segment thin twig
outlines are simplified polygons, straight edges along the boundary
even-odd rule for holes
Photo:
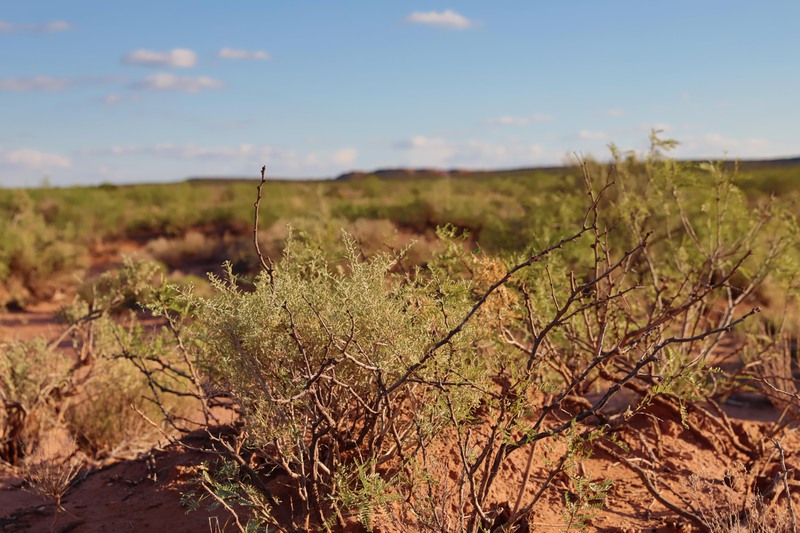
[[[787,505],[791,521],[791,531],[797,531],[796,517],[794,510],[792,496],[790,492],[788,481],[788,473],[785,462],[784,451],[779,440],[773,440],[772,441],[779,453],[780,457],[781,471],[781,475],[785,491],[786,491]]]
[[[262,188],[266,181],[266,165],[263,165],[261,171],[261,180],[257,188],[257,198],[254,204],[254,215],[253,240],[256,251],[262,267],[267,272],[271,287],[274,283],[274,266],[272,261],[269,257],[265,259],[261,251],[258,240],[259,208],[262,197]]]
[[[225,509],[233,516],[235,523],[241,533],[247,531],[247,530],[241,523],[237,514],[233,508],[231,507],[208,486],[205,482],[201,482],[201,487],[215,500]]]
[[[682,509],[668,500],[664,498],[658,490],[653,484],[646,471],[634,463],[623,455],[619,454],[604,444],[598,443],[597,445],[600,449],[625,465],[639,476],[652,496],[668,509],[689,520],[702,527],[708,527],[708,524],[698,515],[692,512]]]

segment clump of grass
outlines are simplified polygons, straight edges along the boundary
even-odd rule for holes
[[[790,533],[794,531],[787,507],[781,506],[758,494],[753,494],[748,485],[750,481],[746,468],[739,462],[727,471],[721,481],[708,473],[692,474],[689,478],[689,495],[711,533]]]
[[[84,461],[74,456],[70,457],[55,457],[35,457],[27,459],[22,467],[22,476],[26,483],[29,490],[53,503],[57,512],[66,510],[62,507],[62,501],[84,466]]]

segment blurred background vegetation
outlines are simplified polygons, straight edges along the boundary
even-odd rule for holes
[[[223,260],[230,259],[238,272],[256,272],[257,264],[251,249],[253,203],[257,181],[214,179],[165,184],[25,189],[0,189],[0,306],[20,307],[48,298],[70,286],[79,286],[74,274],[84,277],[101,255],[105,242],[128,242],[131,249],[139,248],[170,270],[193,279],[204,278],[206,272],[218,270]],[[586,202],[580,165],[553,168],[486,171],[393,170],[348,174],[331,181],[268,181],[262,206],[260,235],[265,251],[274,257],[280,255],[288,224],[323,241],[337,242],[340,228],[354,234],[365,254],[401,248],[416,240],[408,264],[424,262],[435,244],[435,227],[450,223],[468,234],[471,243],[490,253],[516,253],[545,245],[560,235],[566,226],[571,228]],[[787,206],[794,206],[800,193],[800,159],[719,164],[753,206],[772,196]],[[714,182],[708,168],[697,162],[681,162],[681,174],[694,176],[701,185]],[[629,179],[645,172],[645,162],[623,154],[616,163],[626,166]],[[605,174],[611,170],[610,165],[587,161],[594,173]]]

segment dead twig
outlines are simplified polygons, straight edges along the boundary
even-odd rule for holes
[[[773,440],[772,441],[780,456],[781,476],[786,494],[787,502],[787,506],[791,522],[791,531],[797,531],[796,515],[795,515],[791,493],[789,488],[788,479],[789,472],[786,467],[785,460],[784,451],[779,440]]]
[[[269,257],[265,258],[262,254],[258,240],[259,208],[262,197],[262,188],[266,182],[266,165],[263,165],[261,171],[261,180],[257,188],[257,198],[254,204],[254,215],[253,238],[254,245],[261,265],[268,275],[271,286],[274,282],[274,265],[272,261]]]

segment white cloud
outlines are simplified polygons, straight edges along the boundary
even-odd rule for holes
[[[358,150],[351,148],[345,148],[335,152],[333,156],[334,162],[340,165],[345,166],[352,166],[356,160],[358,155]]]
[[[14,24],[0,20],[0,32],[6,32],[8,33],[20,31],[25,31],[37,33],[53,33],[68,30],[74,28],[71,24],[65,21],[59,20],[53,21],[43,24]]]
[[[700,136],[679,138],[680,143],[675,152],[679,157],[686,158],[699,158],[697,159],[722,157],[729,158],[767,158],[774,157],[781,153],[780,149],[774,146],[767,140],[755,137],[739,138],[728,137],[717,133],[708,133]]]
[[[129,53],[122,57],[122,63],[128,65],[153,66],[183,68],[190,68],[195,66],[197,62],[197,58],[195,52],[189,49],[177,48],[164,52],[153,51],[144,49],[139,49]]]
[[[126,156],[155,156],[179,159],[234,159],[256,154],[257,150],[253,145],[245,144],[234,147],[199,147],[192,144],[175,145],[169,142],[150,146],[124,145],[115,145],[105,148],[85,150],[81,152],[81,155],[101,156],[105,155]]]
[[[461,141],[438,138],[431,138],[424,136],[414,136],[409,139],[395,143],[395,148],[406,150],[408,154],[408,160],[403,163],[413,166],[488,168],[519,166],[524,166],[543,162],[545,151],[540,145],[517,141],[511,141],[504,143],[498,143],[479,140],[465,140]]]
[[[236,59],[240,60],[244,59],[263,60],[270,60],[271,56],[266,52],[262,50],[255,50],[251,51],[239,49],[223,48],[217,54],[219,58],[228,59]]]
[[[192,77],[190,76],[179,76],[169,73],[156,73],[150,75],[143,81],[135,83],[131,86],[136,89],[163,91],[170,91],[190,93],[196,93],[205,90],[214,90],[224,88],[224,83],[218,80],[205,76]]]
[[[452,10],[446,10],[441,12],[432,11],[428,12],[414,12],[404,19],[407,23],[420,24],[452,29],[467,29],[476,25],[471,21],[462,15]]]
[[[142,96],[141,94],[130,92],[125,93],[110,93],[96,100],[108,106],[115,106],[118,104],[125,102],[136,102],[141,100]]]
[[[609,109],[604,112],[604,115],[611,118],[617,118],[625,116],[626,114],[624,110],[613,108],[615,109]]]
[[[592,131],[583,129],[578,132],[578,138],[585,140],[604,140],[608,139],[608,134],[604,132],[600,131]]]
[[[0,147],[0,166],[22,169],[44,170],[58,168],[67,168],[72,164],[69,158],[56,154],[43,152],[28,148],[24,148],[9,150]]]
[[[47,91],[59,91],[67,89],[74,86],[97,84],[106,84],[120,82],[124,78],[114,77],[95,78],[91,77],[69,78],[60,78],[45,76],[33,76],[35,77],[13,78],[0,78],[0,91],[28,92]]]
[[[57,20],[45,24],[41,26],[41,31],[48,32],[54,32],[65,31],[73,28],[72,27],[71,24],[65,21]]]
[[[206,147],[189,144],[162,143],[148,146],[132,145],[116,145],[108,147],[81,150],[78,155],[84,157],[133,157],[138,161],[150,157],[187,162],[187,167],[191,167],[188,162],[201,161],[206,162],[208,170],[214,169],[220,175],[235,173],[237,168],[256,169],[265,163],[277,172],[306,173],[310,176],[350,169],[358,156],[358,151],[353,148],[345,148],[302,153],[292,149],[267,145],[258,146],[250,144],[243,144],[236,146],[218,146]]]
[[[703,136],[700,140],[715,148],[726,150],[759,149],[769,146],[769,142],[763,139],[755,138],[737,139],[731,138],[715,133],[710,133]]]
[[[37,77],[19,78],[10,78],[0,79],[0,91],[30,92],[33,91],[56,91],[63,90],[75,84],[76,80],[71,78],[56,78],[45,76],[35,76]]]
[[[506,116],[490,119],[486,122],[493,125],[528,125],[533,123],[550,121],[554,118],[550,115],[540,114],[532,114],[534,115],[516,117],[514,116]]]

